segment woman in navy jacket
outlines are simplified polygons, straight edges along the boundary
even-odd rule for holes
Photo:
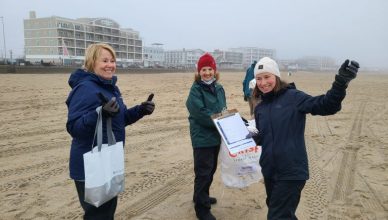
[[[103,143],[107,143],[105,125],[107,116],[112,118],[112,129],[117,141],[121,141],[125,142],[125,126],[132,124],[144,116],[152,113],[155,106],[152,101],[147,101],[128,109],[124,103],[118,87],[116,86],[117,78],[114,74],[116,69],[116,57],[114,49],[110,45],[102,44],[93,44],[88,47],[85,54],[85,58],[84,69],[78,69],[72,73],[69,79],[69,84],[72,89],[66,102],[68,109],[68,119],[66,125],[67,130],[72,138],[69,166],[70,172],[70,177],[74,180],[81,205],[84,210],[84,219],[114,219],[114,215],[117,203],[117,197],[116,197],[97,208],[85,202],[84,197],[85,181],[83,154],[91,150],[91,146],[96,146],[93,142],[95,129],[97,121],[97,116],[96,108],[102,105],[103,124],[104,132]]]
[[[306,151],[304,135],[306,119],[306,114],[319,115],[333,115],[341,109],[341,103],[346,94],[346,89],[350,81],[355,78],[359,67],[358,62],[352,61],[349,65],[349,60],[345,61],[340,68],[331,89],[324,95],[314,97],[296,89],[293,84],[288,84],[280,79],[280,72],[277,63],[268,57],[264,57],[256,64],[254,74],[255,72],[256,86],[252,94],[258,102],[254,111],[256,126],[259,131],[260,146],[262,144],[262,152],[260,160],[267,196],[266,202],[268,207],[267,219],[297,219],[295,214],[300,198],[301,193],[306,181],[309,177],[307,153]]]

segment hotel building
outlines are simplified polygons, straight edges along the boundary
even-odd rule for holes
[[[274,49],[270,49],[254,47],[241,47],[237,48],[233,48],[229,49],[230,51],[239,52],[243,54],[243,58],[242,62],[243,68],[248,68],[255,60],[257,61],[264,57],[269,57],[273,59],[276,59],[276,50]]]
[[[46,63],[50,62],[59,65],[76,64],[80,64],[84,61],[85,50],[90,44],[102,42],[107,43],[115,49],[118,63],[129,64],[138,63],[142,63],[143,59],[143,49],[142,40],[139,35],[139,32],[128,28],[121,28],[119,24],[113,20],[106,18],[86,18],[72,19],[55,16],[42,18],[36,18],[35,12],[31,10],[29,19],[24,20],[25,55],[27,60],[33,63],[42,61]]]
[[[143,46],[143,51],[144,67],[163,67],[164,65],[164,53],[163,44],[159,43],[154,43],[150,46]]]
[[[183,49],[181,50],[173,50],[165,51],[164,55],[164,59],[166,67],[172,68],[189,69],[195,69],[198,59],[206,52],[200,49],[192,49],[186,50],[188,49]]]
[[[222,68],[227,69],[240,69],[242,68],[243,54],[244,53],[231,51],[222,50],[216,49],[218,50],[213,50],[215,51],[211,53],[215,59],[217,64],[220,69]]]

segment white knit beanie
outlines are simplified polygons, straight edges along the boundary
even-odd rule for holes
[[[275,75],[276,76],[281,77],[278,65],[275,61],[268,57],[263,57],[263,58],[259,60],[257,64],[255,66],[254,70],[255,78],[257,74],[264,73],[270,73]]]

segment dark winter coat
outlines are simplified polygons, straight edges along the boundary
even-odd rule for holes
[[[225,92],[223,88],[219,83],[215,83],[210,86],[205,85],[198,82],[194,82],[190,90],[188,98],[186,102],[186,106],[189,112],[190,134],[193,148],[208,147],[213,146],[217,146],[221,144],[221,138],[211,118],[211,115],[222,112],[223,109],[226,109],[226,101]]]
[[[66,125],[67,130],[72,138],[69,166],[71,178],[77,180],[84,180],[84,169],[83,154],[91,150],[91,147],[95,145],[93,141],[97,118],[96,108],[101,105],[101,100],[97,94],[100,92],[110,100],[114,95],[120,107],[119,114],[112,118],[112,129],[116,139],[119,143],[121,141],[125,142],[125,126],[133,123],[144,116],[140,114],[138,105],[128,109],[123,102],[120,91],[116,85],[117,77],[113,76],[112,80],[105,80],[96,75],[97,74],[87,72],[81,69],[79,69],[72,73],[68,82],[72,89],[66,102],[68,109],[68,119]],[[106,119],[103,117],[103,143],[107,143],[106,130]]]
[[[264,178],[271,178],[279,180],[305,180],[309,179],[308,162],[304,135],[305,131],[306,114],[319,115],[333,115],[341,109],[341,103],[346,94],[345,89],[333,86],[326,94],[313,97],[298,90],[292,86],[287,87],[276,94],[272,92],[263,96],[261,102],[255,107],[255,115],[256,127],[259,129],[262,148],[262,152],[260,162]]]

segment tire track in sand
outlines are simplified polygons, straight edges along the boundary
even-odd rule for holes
[[[27,145],[29,144],[27,143],[21,147],[14,148],[2,150],[0,150],[0,158],[8,157],[18,155],[24,155],[30,153],[34,153],[49,150],[58,148],[62,148],[65,146],[70,146],[70,142],[67,140],[65,141],[60,141],[54,142],[50,141],[48,142],[31,145]]]
[[[171,167],[152,172],[146,171],[139,174],[142,176],[141,180],[131,185],[125,187],[124,192],[119,195],[119,200],[120,206],[124,206],[124,211],[118,212],[116,214],[116,218],[120,219],[119,216],[133,215],[135,213],[139,214],[157,205],[173,193],[169,188],[167,193],[157,193],[160,191],[156,190],[150,195],[142,200],[148,200],[152,195],[152,200],[146,202],[140,201],[135,204],[138,204],[136,209],[130,208],[134,205],[128,205],[128,201],[132,200],[139,194],[150,191],[155,187],[162,185],[168,186],[170,183],[166,184],[166,181],[173,178],[183,178],[192,171],[192,163],[191,159],[186,161],[177,161]],[[170,139],[181,133],[181,126],[171,126],[162,133],[156,131],[155,135],[151,136],[144,141],[139,141],[128,143],[129,147],[125,150],[125,154],[143,151],[151,143],[158,143],[162,144],[166,142]],[[72,213],[67,213],[63,216],[59,213],[55,216],[64,219],[74,219],[74,217],[81,217]],[[176,187],[185,185],[187,182],[173,179],[171,183]],[[131,178],[133,170],[125,170],[125,179]],[[131,133],[131,137],[134,133],[136,136],[143,136],[143,132]],[[178,187],[174,189],[177,191]],[[127,214],[128,211],[132,213]],[[146,208],[142,206],[147,206]],[[124,219],[129,219],[125,217]]]
[[[349,195],[351,189],[353,185],[354,179],[355,166],[357,153],[359,146],[352,143],[356,137],[361,134],[362,118],[365,108],[366,104],[364,102],[359,109],[355,118],[353,124],[349,137],[346,143],[341,162],[337,180],[333,195],[332,201],[340,200],[341,201],[346,201],[346,196]]]
[[[62,164],[69,161],[68,160],[67,158],[65,159],[59,159],[48,161],[42,163],[25,166],[12,169],[2,170],[0,172],[0,178],[2,178],[10,176],[15,174],[19,175],[27,173],[35,173],[39,171],[40,170],[44,170],[51,167],[55,164]]]
[[[310,173],[310,177],[302,193],[303,193],[302,201],[306,211],[303,213],[303,217],[309,219],[323,219],[324,217],[328,201],[327,198],[327,182],[324,170],[320,165],[320,160],[325,153],[324,150],[318,150],[321,149],[326,149],[323,147],[317,147],[324,145],[326,137],[333,135],[328,122],[325,117],[309,117],[310,123],[308,124],[311,138],[307,140],[313,142],[306,144],[306,148],[308,155],[308,160]]]
[[[335,185],[328,212],[328,219],[331,220],[342,219],[346,216],[356,218],[367,219],[368,217],[363,215],[362,210],[356,214],[353,207],[355,194],[354,194],[353,190],[355,182],[357,157],[358,150],[362,147],[358,142],[358,138],[361,134],[364,121],[366,102],[363,102],[359,108],[353,123],[348,140],[345,144],[345,150],[344,150]],[[367,199],[363,199],[358,205],[363,209],[383,210],[384,206],[369,188],[369,194],[371,197]],[[367,185],[367,181],[363,180]]]
[[[4,192],[21,188],[27,187],[37,182],[45,181],[49,178],[55,176],[60,175],[64,172],[68,170],[68,165],[66,164],[67,165],[62,165],[44,172],[39,173],[39,174],[28,177],[16,179],[6,183],[0,185],[0,192]]]
[[[147,172],[140,181],[126,187],[123,193],[120,194],[118,200],[122,211],[117,211],[114,218],[121,219],[129,219],[132,217],[142,214],[156,206],[175,193],[180,191],[181,188],[192,181],[192,160],[187,161],[181,161],[177,163],[172,167],[166,170],[161,170],[154,172]],[[56,217],[60,219],[74,219],[74,217],[82,217],[82,215],[75,213],[66,213],[64,216],[57,213]],[[138,194],[145,192],[149,192],[145,196],[134,202],[129,204],[128,202],[138,197]],[[131,177],[129,173],[126,173],[126,179]],[[163,185],[162,188],[158,186]]]
[[[43,135],[48,136],[49,134],[60,133],[66,133],[66,129],[62,126],[59,128],[51,128],[53,127],[47,128],[38,127],[34,130],[30,131],[14,131],[6,133],[0,134],[0,139],[16,139],[22,137],[28,137],[32,136]]]
[[[309,154],[309,160],[310,178],[307,182],[304,190],[303,191],[303,196],[306,200],[305,205],[308,211],[304,214],[310,219],[322,219],[325,213],[325,210],[327,206],[327,183],[323,169],[319,167],[318,162],[318,154],[311,152],[311,147],[307,146],[308,156]]]
[[[124,208],[124,210],[115,216],[119,219],[129,219],[132,217],[140,215],[151,209],[155,207],[166,199],[170,196],[178,192],[185,186],[192,181],[192,170],[187,168],[191,167],[191,161],[187,161],[183,163],[187,166],[180,170],[181,172],[174,174],[179,177],[177,177],[170,181],[164,181],[163,187],[154,189],[144,197],[132,204]],[[128,195],[121,196],[120,200],[122,200],[129,195],[132,194],[137,191],[136,188],[130,190]],[[161,185],[156,182],[141,190],[142,191],[150,189],[153,185]]]

